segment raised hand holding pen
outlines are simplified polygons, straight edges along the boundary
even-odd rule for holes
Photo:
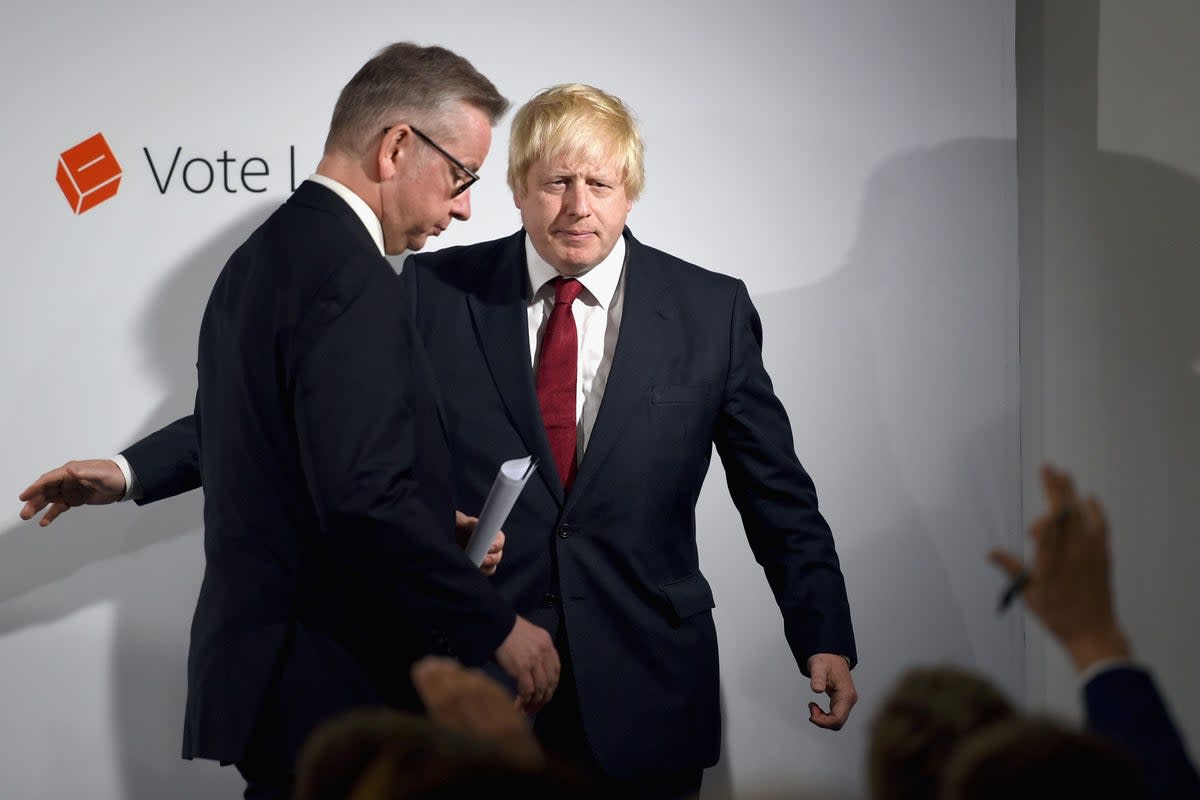
[[[1039,472],[1047,504],[1047,511],[1030,524],[1029,534],[1034,544],[1033,562],[1027,566],[1019,557],[1003,549],[991,550],[989,558],[1009,575],[1013,586],[1023,583],[1021,594],[1027,606],[1041,622],[1069,651],[1077,669],[1082,670],[1101,659],[1130,656],[1129,645],[1117,621],[1112,597],[1107,523],[1099,502],[1091,496],[1081,503],[1068,473],[1046,463]]]

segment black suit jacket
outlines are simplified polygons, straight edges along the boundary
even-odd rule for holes
[[[524,232],[486,243],[413,256],[402,272],[417,325],[443,387],[460,509],[476,514],[501,461],[531,453],[539,459],[540,471],[526,486],[507,522],[504,559],[494,580],[518,611],[554,632],[565,622],[586,733],[603,768],[618,779],[711,766],[719,758],[720,724],[717,642],[712,616],[713,595],[697,561],[695,507],[715,443],[754,555],[762,566],[781,609],[787,638],[802,671],[812,653],[827,652],[856,657],[845,586],[829,528],[819,511],[814,486],[794,453],[792,430],[761,361],[761,325],[742,282],[694,266],[640,243],[626,230],[628,247],[624,304],[616,351],[598,416],[569,495],[562,491],[541,420],[529,350]]]
[[[1138,761],[1144,775],[1149,797],[1155,800],[1186,800],[1200,798],[1200,777],[1190,759],[1181,737],[1149,673],[1136,667],[1122,667],[1104,670],[1088,681],[1083,688],[1087,729],[1120,745]]]
[[[414,704],[407,666],[424,652],[449,650],[470,664],[485,661],[512,628],[515,613],[456,546],[448,446],[427,357],[417,340],[392,270],[349,205],[325,187],[307,181],[230,258],[217,280],[205,310],[199,340],[196,414],[124,453],[150,489],[146,501],[194,480],[196,464],[205,489],[205,573],[191,631],[184,755],[236,762],[244,758],[254,725],[266,714],[289,759],[321,720],[355,705],[383,703]],[[199,449],[182,459],[177,448],[190,429]],[[156,476],[161,463],[183,464]]]
[[[802,672],[813,653],[830,652],[857,659],[844,583],[829,527],[820,513],[813,484],[795,456],[791,428],[762,363],[760,322],[741,281],[699,268],[639,243],[629,232],[624,307],[619,339],[602,406],[570,495],[564,496],[542,426],[528,348],[524,235],[412,257],[401,274],[414,317],[441,387],[454,460],[454,482],[460,510],[478,513],[501,461],[533,453],[540,461],[539,474],[526,486],[504,527],[507,537],[503,562],[492,580],[517,611],[556,634],[565,620],[581,709],[591,747],[609,775],[629,779],[711,766],[719,756],[721,732],[717,643],[711,611],[716,604],[696,557],[695,506],[715,443],[755,558],[761,563],[782,612],[785,633]],[[189,421],[182,421],[149,437],[159,445],[153,453],[126,451],[150,500],[196,486]]]

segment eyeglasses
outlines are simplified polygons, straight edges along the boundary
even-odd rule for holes
[[[470,188],[474,183],[478,181],[480,176],[436,143],[427,135],[415,127],[410,125],[410,130],[448,160],[457,168],[467,175],[467,178],[458,177],[459,183],[452,193],[452,197],[458,197]]]

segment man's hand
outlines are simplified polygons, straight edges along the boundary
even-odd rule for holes
[[[480,565],[480,569],[485,575],[490,576],[494,574],[502,558],[505,539],[504,533],[500,530],[491,544],[488,551]],[[459,546],[465,548],[471,536],[478,524],[478,517],[469,516],[460,511],[456,510],[456,535]]]
[[[547,631],[518,615],[512,630],[496,651],[496,660],[500,667],[517,682],[517,697],[514,705],[530,713],[540,710],[552,696],[558,684],[560,673],[560,661],[552,640]]]
[[[102,505],[117,502],[124,497],[126,486],[124,475],[116,463],[109,459],[72,460],[58,468],[44,474],[22,492],[18,499],[26,503],[19,513],[21,519],[28,520],[50,505],[37,524],[44,527],[52,523],[57,517],[70,508],[82,505]]]
[[[857,701],[858,697],[851,675],[848,661],[841,655],[818,653],[808,659],[808,670],[811,677],[811,688],[813,692],[827,694],[831,700],[829,712],[823,711],[817,702],[809,702],[810,722],[819,727],[831,730],[840,730],[846,722],[852,708]]]
[[[1026,605],[1049,631],[1068,651],[1080,672],[1101,659],[1130,657],[1130,647],[1116,619],[1112,597],[1106,520],[1099,502],[1092,496],[1080,504],[1070,475],[1048,464],[1042,466],[1040,475],[1048,510],[1030,525],[1029,534],[1034,543],[1033,563],[1027,567],[1018,556],[1001,548],[989,553],[990,560],[1014,579],[1025,570],[1029,576],[1022,596]]]
[[[414,685],[433,723],[448,729],[484,738],[520,763],[536,767],[544,761],[544,755],[525,716],[515,707],[513,698],[504,687],[480,670],[466,668],[454,659],[428,655],[414,664],[411,673]]]

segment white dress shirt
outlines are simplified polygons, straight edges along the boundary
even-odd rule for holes
[[[582,458],[595,423],[611,368],[621,321],[625,280],[626,243],[623,237],[619,237],[611,252],[605,259],[578,278],[584,288],[571,308],[576,326],[578,347],[576,393],[576,413],[577,427],[576,464]],[[530,292],[527,309],[530,354],[535,376],[540,355],[540,345],[546,324],[554,305],[555,290],[548,282],[559,276],[559,272],[539,255],[527,234],[525,245]]]

